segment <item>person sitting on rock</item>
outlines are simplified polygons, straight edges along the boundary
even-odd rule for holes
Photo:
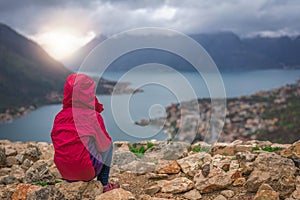
[[[103,191],[106,192],[115,188],[119,188],[119,184],[112,184],[108,182],[113,149],[112,140],[106,130],[102,116],[100,114],[103,110],[103,105],[99,103],[95,93],[95,83],[89,76],[82,74],[72,74],[67,77],[64,89],[63,109],[56,115],[51,133],[51,136],[55,152],[54,157],[54,161],[63,179],[70,182],[77,181],[89,181],[95,178],[102,183],[104,187]]]

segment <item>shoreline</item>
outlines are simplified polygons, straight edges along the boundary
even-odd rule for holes
[[[273,89],[266,91],[259,91],[252,95],[246,96],[241,96],[237,98],[228,98],[226,106],[227,111],[224,126],[219,136],[218,141],[225,142],[231,142],[238,139],[244,141],[257,139],[262,140],[269,140],[273,142],[277,142],[290,143],[300,139],[297,130],[300,130],[300,126],[297,121],[300,117],[296,112],[299,108],[298,103],[300,99],[300,79],[293,84],[288,84],[279,88]],[[195,100],[178,103],[174,103],[166,107],[167,116],[166,119],[162,118],[150,119],[142,119],[134,123],[141,126],[160,124],[164,124],[165,132],[171,135],[171,139],[174,139],[180,131],[180,141],[191,140],[195,142],[204,140],[209,132],[209,123],[211,115],[210,98],[204,98]],[[182,120],[184,122],[189,121],[189,127],[182,124]],[[200,114],[194,112],[199,108]],[[199,118],[198,127],[195,124]],[[285,132],[289,136],[284,136]],[[197,128],[196,134],[194,128]],[[215,126],[218,126],[217,121]]]
[[[0,125],[7,123],[9,123],[16,119],[17,119],[29,114],[31,112],[38,109],[43,106],[51,105],[56,104],[61,104],[63,100],[63,95],[58,93],[59,92],[50,92],[44,99],[40,100],[40,102],[36,104],[28,105],[22,105],[12,108],[6,108],[4,112],[0,112]],[[114,94],[116,95],[129,94],[133,94],[141,92],[143,92],[143,90],[138,88],[130,88],[131,83],[127,82],[117,84],[118,88],[114,88],[116,84],[112,84],[112,81],[105,80],[104,82],[106,82],[101,86],[103,87],[98,87],[96,95],[110,95]]]

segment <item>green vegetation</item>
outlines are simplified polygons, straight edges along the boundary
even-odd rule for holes
[[[142,145],[143,146],[137,147],[137,145],[136,144],[130,145],[129,146],[129,150],[132,152],[139,158],[143,157],[144,153],[149,149],[153,147],[155,145],[151,142],[147,142],[147,143],[146,147]]]
[[[208,152],[211,150],[207,147],[202,147],[199,143],[199,145],[192,147],[191,146],[191,151],[196,152]]]
[[[153,143],[149,141],[148,143],[147,141],[147,148],[149,149],[153,147],[155,145]]]
[[[236,160],[238,159],[234,156],[235,157],[233,157],[230,159],[231,161]]]
[[[263,151],[274,152],[279,151],[282,149],[278,147],[272,147],[269,145],[267,146],[265,146],[261,148]]]
[[[36,182],[36,185],[41,185],[43,187],[48,185],[48,183],[44,181],[40,181]]]
[[[262,151],[273,152],[279,151],[282,149],[278,147],[273,147],[269,145],[261,147],[261,148],[257,145],[251,150],[255,151],[264,150]]]
[[[257,144],[256,146],[252,148],[252,151],[257,151],[261,149],[259,148]]]

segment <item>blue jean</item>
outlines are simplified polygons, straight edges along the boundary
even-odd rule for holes
[[[92,139],[89,143],[89,148],[90,156],[97,178],[98,182],[99,180],[105,187],[108,183],[108,180],[109,176],[113,150],[113,145],[111,145],[109,149],[107,151],[103,152],[98,152],[98,151],[93,140]]]

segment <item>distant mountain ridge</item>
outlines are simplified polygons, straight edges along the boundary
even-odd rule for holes
[[[275,38],[260,37],[248,38],[242,38],[231,32],[218,32],[220,33],[202,34],[193,34],[189,36],[202,45],[214,60],[220,70],[224,71],[237,70],[277,69],[281,69],[300,68],[300,36],[292,38],[286,36]],[[192,70],[193,68],[187,61],[169,52],[159,50],[147,49],[135,51],[122,56],[112,63],[110,67],[111,70],[127,70],[142,64],[154,62],[164,64],[172,67],[178,70]],[[101,34],[99,37],[95,38],[83,47],[77,51],[74,55],[63,61],[67,67],[74,70],[78,69],[83,60],[94,47],[107,38]],[[138,39],[142,39],[146,36],[134,36]],[[173,41],[177,41],[175,37]]]
[[[0,110],[3,110],[7,108],[12,108],[20,106],[43,104],[50,101],[49,95],[55,93],[62,93],[65,78],[72,72],[60,63],[51,57],[37,44],[21,35],[6,25],[0,23],[0,103],[1,101]]]

